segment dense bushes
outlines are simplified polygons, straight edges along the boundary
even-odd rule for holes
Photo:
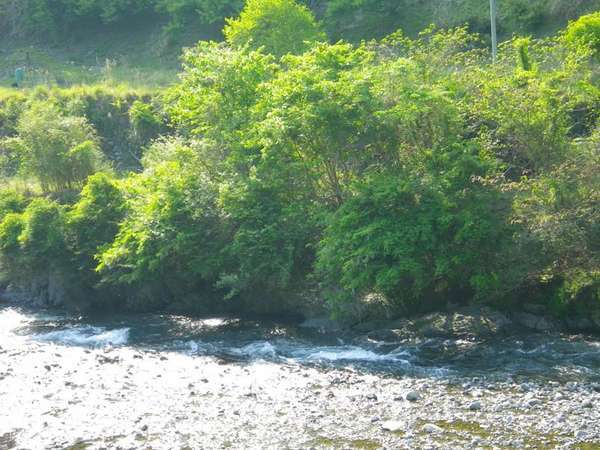
[[[166,93],[164,107],[136,97],[120,110],[134,143],[146,147],[140,172],[115,179],[103,173],[92,175],[78,197],[57,196],[64,204],[40,197],[32,201],[8,191],[0,196],[0,263],[6,280],[23,280],[32,257],[52,270],[52,279],[60,278],[65,291],[101,305],[108,301],[134,308],[180,307],[197,310],[239,308],[275,312],[306,311],[306,292],[316,292],[339,317],[350,318],[366,298],[384,298],[388,311],[405,313],[474,302],[511,306],[527,295],[556,312],[598,302],[598,131],[600,95],[594,81],[596,66],[589,46],[564,36],[541,40],[519,38],[502,46],[495,64],[480,39],[463,28],[426,32],[413,41],[401,33],[359,45],[314,43],[305,48],[270,46],[261,29],[243,27],[250,37],[231,44],[202,43],[186,52],[181,82]],[[62,121],[84,115],[65,150],[94,139],[93,126],[102,137],[108,126],[104,106],[92,109],[86,101],[49,97],[48,114],[26,101],[8,140],[52,150],[56,133],[32,133],[24,125],[38,118],[52,130],[65,130]],[[230,27],[259,23],[271,6],[296,8],[286,1],[268,1],[266,10],[248,11]],[[160,110],[167,114],[177,136],[154,138],[167,131]],[[297,11],[317,33],[307,9]],[[82,170],[76,184],[80,183],[91,171]]]
[[[462,303],[466,298],[490,300],[501,290],[503,281],[499,249],[510,242],[511,226],[503,222],[508,209],[507,200],[501,193],[484,185],[478,180],[490,174],[493,165],[477,154],[476,148],[464,147],[460,144],[449,148],[436,150],[441,154],[431,156],[442,161],[428,162],[424,173],[414,167],[398,173],[376,173],[363,179],[356,187],[356,192],[330,218],[320,246],[318,268],[335,294],[332,299],[343,314],[344,302],[353,296],[378,292],[393,300],[399,310],[404,312],[443,307],[447,302]],[[439,171],[432,167],[441,163],[444,169]]]
[[[75,87],[66,89],[54,88],[37,88],[26,93],[16,92],[8,96],[0,98],[0,174],[15,175],[19,170],[19,148],[32,150],[31,142],[26,146],[19,146],[19,140],[14,139],[20,134],[21,138],[32,135],[24,131],[23,127],[37,127],[37,133],[42,140],[47,137],[44,130],[46,120],[56,129],[67,126],[71,127],[73,132],[80,135],[80,144],[88,140],[94,143],[93,147],[101,150],[103,159],[108,160],[117,171],[139,170],[141,166],[142,149],[160,134],[169,132],[155,97],[124,88],[96,86],[97,87]],[[80,157],[85,155],[94,156],[83,147],[71,157],[79,158],[79,163],[83,162]],[[50,148],[45,148],[44,152],[48,152]]]

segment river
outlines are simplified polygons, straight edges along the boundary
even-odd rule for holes
[[[600,342],[592,337],[536,334],[513,336],[486,342],[416,338],[393,344],[366,340],[360,336],[342,332],[330,333],[289,323],[227,317],[197,319],[180,316],[152,314],[103,317],[77,317],[54,311],[36,311],[5,305],[0,308],[0,449],[255,449],[500,448],[563,448],[600,449]]]

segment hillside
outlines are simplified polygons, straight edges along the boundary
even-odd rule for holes
[[[196,0],[183,0],[178,2],[155,0],[156,8],[133,8],[134,0],[113,0],[99,5],[124,4],[120,9],[110,10],[110,18],[104,9],[77,10],[76,17],[67,19],[65,9],[50,5],[49,0],[25,1],[19,4],[37,6],[37,13],[28,19],[22,6],[18,16],[14,11],[15,0],[0,0],[0,86],[10,86],[14,80],[14,72],[17,67],[24,67],[27,73],[25,87],[39,84],[68,85],[81,83],[116,82],[140,86],[164,86],[173,82],[179,69],[180,48],[205,39],[222,40],[223,18],[239,10],[240,2],[232,0],[208,3]],[[311,7],[332,42],[340,39],[355,41],[381,37],[398,29],[413,37],[430,24],[446,27],[467,23],[472,31],[487,35],[489,26],[487,1],[464,0],[304,0]],[[549,35],[564,27],[568,21],[588,12],[600,9],[600,0],[561,0],[543,1],[504,0],[500,2],[499,29],[502,38],[508,38],[514,33],[539,36]]]

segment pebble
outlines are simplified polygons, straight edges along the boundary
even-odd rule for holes
[[[423,426],[423,431],[430,434],[438,434],[443,432],[442,428],[436,425],[431,423],[428,423]]]
[[[403,431],[405,429],[405,425],[404,422],[398,421],[387,421],[382,423],[382,429],[386,431],[393,432]]]
[[[587,435],[587,433],[583,430],[578,430],[575,434],[575,438],[579,440],[581,440],[586,439]]]
[[[474,401],[469,405],[469,409],[472,411],[477,411],[482,409],[482,405],[481,402],[477,401]]]
[[[414,402],[419,401],[421,397],[419,393],[418,392],[413,390],[408,392],[405,397],[407,401]]]

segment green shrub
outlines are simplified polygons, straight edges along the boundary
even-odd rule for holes
[[[32,201],[23,213],[23,219],[24,227],[18,239],[23,254],[32,265],[42,268],[46,268],[61,260],[65,254],[64,229],[64,209],[55,202],[43,198],[39,198]]]
[[[80,267],[86,271],[93,272],[97,264],[95,259],[102,250],[113,241],[117,233],[119,224],[125,216],[125,200],[118,182],[102,172],[89,177],[89,178],[81,193],[78,201],[72,207],[66,217],[66,230],[69,245],[73,253],[81,258]]]
[[[129,110],[129,119],[131,124],[132,140],[139,145],[142,146],[154,139],[164,130],[163,123],[161,119],[156,112],[153,105],[137,100],[132,103],[132,104]]]
[[[28,203],[28,199],[26,199],[24,195],[21,194],[16,191],[9,189],[0,189],[0,222],[6,214],[15,213],[22,213],[26,207]]]
[[[18,128],[22,151],[24,164],[29,173],[38,179],[44,191],[59,191],[80,187],[88,177],[102,166],[102,156],[95,131],[83,117],[64,116],[56,107],[46,103],[36,103],[20,117]]]
[[[522,256],[529,261],[528,273],[535,281],[544,284],[551,283],[558,287],[554,300],[556,304],[567,305],[577,299],[579,294],[600,283],[600,213],[597,206],[600,202],[600,175],[597,169],[600,163],[600,155],[598,151],[600,140],[600,133],[596,132],[588,141],[571,147],[564,161],[550,172],[532,180],[523,183],[521,191],[515,200],[513,221],[524,225],[523,233],[518,236],[520,243],[534,241],[539,251]]]
[[[6,254],[18,251],[19,247],[19,237],[22,233],[24,228],[24,220],[22,214],[16,213],[8,213],[3,216],[0,225],[0,250],[6,257]]]
[[[264,51],[278,57],[290,53],[298,54],[303,52],[315,42],[325,40],[324,34],[320,31],[313,15],[307,8],[299,4],[294,0],[248,0],[238,19],[228,19],[224,31],[225,38],[231,46],[238,48],[264,49]]]
[[[120,224],[116,239],[101,253],[99,269],[106,283],[118,286],[150,289],[153,294],[151,301],[168,302],[194,292],[206,292],[208,296],[213,289],[220,266],[220,253],[227,228],[223,224],[216,202],[217,194],[214,184],[206,177],[193,171],[187,164],[181,161],[166,161],[147,168],[145,172],[131,178],[125,186],[128,194],[126,204],[128,213]],[[133,294],[132,302],[145,300]],[[143,303],[136,306],[144,308],[149,306]],[[194,159],[188,151],[187,160]]]
[[[409,170],[395,174],[373,174],[357,184],[355,193],[329,218],[324,237],[320,244],[317,266],[329,286],[345,289],[330,298],[334,306],[343,310],[344,304],[354,296],[374,292],[382,294],[394,302],[399,309],[404,311],[425,310],[442,305],[449,300],[461,302],[474,297],[483,298],[500,288],[500,276],[498,272],[497,249],[508,236],[501,213],[504,201],[499,192],[473,180],[486,174],[490,167],[468,147],[457,145],[439,152],[430,163],[427,172],[419,175]]]
[[[574,47],[583,46],[590,49],[595,56],[600,56],[600,12],[594,13],[580,17],[578,20],[571,22],[565,32],[564,37],[568,44]]]

